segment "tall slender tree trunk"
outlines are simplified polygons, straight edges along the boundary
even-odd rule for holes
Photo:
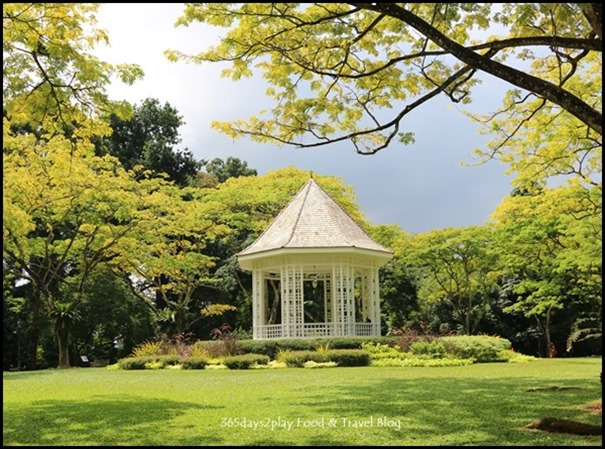
[[[546,349],[548,357],[556,357],[556,350],[552,342],[551,335],[551,312],[552,308],[550,307],[546,311],[545,329]]]
[[[28,351],[26,366],[27,370],[35,370],[37,367],[37,353],[39,337],[40,315],[40,301],[38,293],[34,292],[32,295],[31,312],[31,328],[28,333],[27,353]]]
[[[59,355],[58,364],[57,368],[70,368],[71,366],[69,360],[69,319],[64,317],[57,317],[55,324],[55,335],[58,347]]]
[[[540,352],[543,357],[552,357],[553,355],[552,349],[551,328],[551,315],[552,307],[549,307],[546,312],[543,324],[539,316],[535,316],[539,327],[542,332],[544,338],[545,346],[544,350]]]
[[[465,321],[465,332],[467,335],[471,335],[471,325],[472,305],[472,295],[469,294],[468,303],[467,302]]]

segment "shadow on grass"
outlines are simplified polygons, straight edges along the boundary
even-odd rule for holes
[[[323,446],[330,446],[328,447],[355,445],[351,444],[343,443],[342,439],[338,440],[338,439],[328,437],[324,435],[314,437],[302,438],[300,442],[293,442],[290,440],[281,440],[270,438],[262,438],[250,441],[245,443],[246,446],[278,446],[282,447],[289,446],[304,446],[308,447]]]
[[[50,375],[54,374],[58,371],[54,369],[47,369],[43,370],[19,371],[3,372],[3,382],[18,380],[22,380],[28,378],[38,378],[42,377],[46,375]]]
[[[552,445],[597,444],[601,437],[587,437],[565,434],[550,434],[521,428],[538,418],[547,417],[566,418],[592,424],[600,424],[600,416],[591,415],[582,409],[582,405],[601,397],[600,384],[582,379],[562,381],[566,387],[578,387],[568,389],[527,393],[528,388],[544,386],[543,382],[534,378],[471,379],[445,378],[391,379],[367,380],[354,386],[344,385],[316,390],[301,403],[312,408],[319,414],[340,417],[342,423],[371,419],[374,430],[381,426],[381,434],[385,442],[399,441],[400,445],[483,445],[487,446],[508,445]]]
[[[221,407],[159,399],[153,399],[133,396],[119,397],[108,397],[90,398],[86,400],[51,400],[37,401],[22,407],[4,409],[3,424],[3,445],[56,445],[56,441],[65,442],[70,445],[132,445],[142,446],[165,445],[216,445],[222,442],[215,436],[199,437],[203,433],[194,431],[191,425],[183,425],[181,430],[170,421],[185,413],[213,409],[221,409]],[[170,431],[170,441],[165,440],[167,435],[166,428],[169,424],[172,427]]]

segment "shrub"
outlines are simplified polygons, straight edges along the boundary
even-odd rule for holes
[[[300,368],[304,367],[306,362],[324,363],[329,362],[334,362],[341,366],[370,366],[370,352],[359,349],[331,349],[327,352],[309,351],[296,351],[284,352],[280,357],[280,361],[285,362],[288,367]]]
[[[346,349],[341,349],[339,350],[332,350],[327,353],[328,361],[336,362],[340,366],[370,366],[370,353],[364,350]]]
[[[136,357],[153,356],[163,354],[163,345],[161,341],[145,341],[134,348],[132,352],[132,357]]]
[[[270,369],[287,368],[287,366],[285,363],[276,361],[274,360],[270,360],[266,365],[260,364],[254,364],[250,367],[253,369]]]
[[[459,336],[453,336],[441,337],[439,340],[443,345],[447,353],[456,358],[460,358],[473,359],[477,362],[490,362],[505,361],[502,356],[501,351],[511,349],[512,346],[510,341],[501,337],[484,335],[471,336],[467,335],[461,335]]]
[[[412,344],[408,351],[417,356],[425,356],[425,358],[436,359],[444,358],[446,355],[446,350],[443,344],[437,341],[427,342],[423,342],[419,341]]]
[[[130,370],[139,369],[160,369],[169,366],[181,364],[184,360],[182,358],[176,355],[152,355],[148,356],[134,357],[123,358],[118,361],[118,366],[122,369]]]
[[[318,347],[333,349],[362,349],[362,346],[367,343],[373,343],[394,346],[396,341],[395,337],[335,337],[333,338],[297,339],[254,340],[242,340],[238,341],[240,353],[255,353],[268,355],[272,359],[277,359],[278,355],[281,351],[306,351],[317,350]]]
[[[336,337],[327,339],[330,349],[361,349],[363,343],[368,341],[368,337]]]
[[[416,329],[409,323],[402,328],[394,328],[389,331],[391,335],[396,338],[396,345],[404,352],[409,352],[411,345],[417,342],[432,342],[437,337],[428,331],[428,326],[425,322],[420,325],[420,330]]]
[[[216,370],[220,370],[229,369],[223,364],[218,364],[212,365],[214,364],[210,364],[206,366],[206,369]]]
[[[288,351],[311,351],[315,349],[319,341],[312,339],[281,339],[277,341],[277,345],[278,349]]]
[[[185,358],[189,358],[192,344],[196,336],[190,332],[188,333],[176,333],[171,335],[163,334],[159,336],[162,346],[162,354],[176,355]]]
[[[398,346],[391,346],[387,344],[381,343],[367,342],[362,344],[362,349],[370,353],[371,360],[383,359],[388,358],[402,358],[408,356],[400,350]]]
[[[182,364],[184,359],[180,356],[175,354],[169,354],[167,355],[163,355],[152,357],[154,361],[159,361],[162,365],[162,367],[175,365],[180,364]]]
[[[177,364],[175,365],[169,365],[164,368],[169,369],[176,370],[183,369],[183,365],[181,364]]]
[[[271,359],[275,359],[277,355],[279,350],[277,341],[273,340],[243,340],[239,342],[240,351],[245,354],[249,353],[262,354],[269,356]]]
[[[191,357],[183,362],[182,364],[182,368],[185,369],[203,369],[207,366],[208,362],[205,358],[197,357]]]
[[[504,350],[499,353],[500,358],[510,363],[524,363],[537,360],[537,358],[533,356],[529,355],[525,355],[514,351],[512,349],[508,350]]]
[[[411,357],[413,358],[388,358],[372,361],[371,366],[382,367],[432,367],[455,366],[469,365],[473,363],[473,359],[461,359],[449,358],[437,359],[417,358]]]
[[[336,362],[319,362],[321,363],[315,362],[310,360],[304,363],[303,367],[306,368],[314,369],[319,368],[325,368],[336,367],[338,366]]]
[[[322,353],[315,351],[307,350],[309,351],[289,351],[283,352],[280,356],[280,361],[285,363],[289,367],[304,367],[305,362],[312,361],[319,363],[331,361],[328,358],[329,353]]]
[[[200,354],[206,354],[202,357],[217,358],[227,356],[224,344],[218,340],[199,340],[194,343],[191,350],[191,354],[195,353]]]
[[[396,342],[396,338],[389,336],[377,336],[375,337],[336,337],[328,339],[331,349],[362,349],[363,345],[368,343],[388,345],[389,346],[395,346]]]
[[[129,357],[118,360],[118,365],[120,369],[130,370],[145,369],[145,364],[150,361],[149,356],[144,356],[140,357]]]
[[[201,346],[197,344],[197,341],[196,344],[192,345],[189,352],[189,358],[202,358],[204,359],[211,358],[209,352]]]
[[[316,351],[320,353],[326,353],[329,351],[330,347],[330,343],[328,342],[323,344],[319,343],[315,346]]]
[[[145,363],[144,368],[152,370],[153,369],[161,369],[165,366],[164,365],[161,361],[155,360],[153,361],[149,361]]]
[[[269,357],[263,354],[245,354],[241,355],[231,356],[224,359],[223,364],[230,369],[248,369],[254,364],[261,364],[266,365],[269,361]]]
[[[211,333],[213,339],[220,341],[225,355],[232,356],[240,353],[239,344],[239,340],[238,335],[234,332],[232,332],[232,327],[227,323],[225,323],[220,326],[212,330]]]

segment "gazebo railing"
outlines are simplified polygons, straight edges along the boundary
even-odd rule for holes
[[[306,323],[302,324],[297,324],[281,325],[283,324],[255,326],[253,334],[255,339],[301,338],[317,338],[328,337],[351,336],[380,336],[380,325],[372,323]]]

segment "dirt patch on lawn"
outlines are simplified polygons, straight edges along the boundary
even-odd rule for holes
[[[534,421],[526,426],[525,427],[526,429],[539,430],[548,432],[565,433],[579,435],[602,435],[602,426],[598,426],[575,421],[555,418],[542,418]]]
[[[550,387],[545,387],[531,388],[526,390],[526,392],[551,391],[561,391],[574,390],[578,390],[582,389],[580,387],[560,386],[548,386]]]
[[[598,415],[602,414],[602,401],[595,401],[597,402],[592,402],[582,407],[581,406],[581,410],[586,411],[592,414]]]

